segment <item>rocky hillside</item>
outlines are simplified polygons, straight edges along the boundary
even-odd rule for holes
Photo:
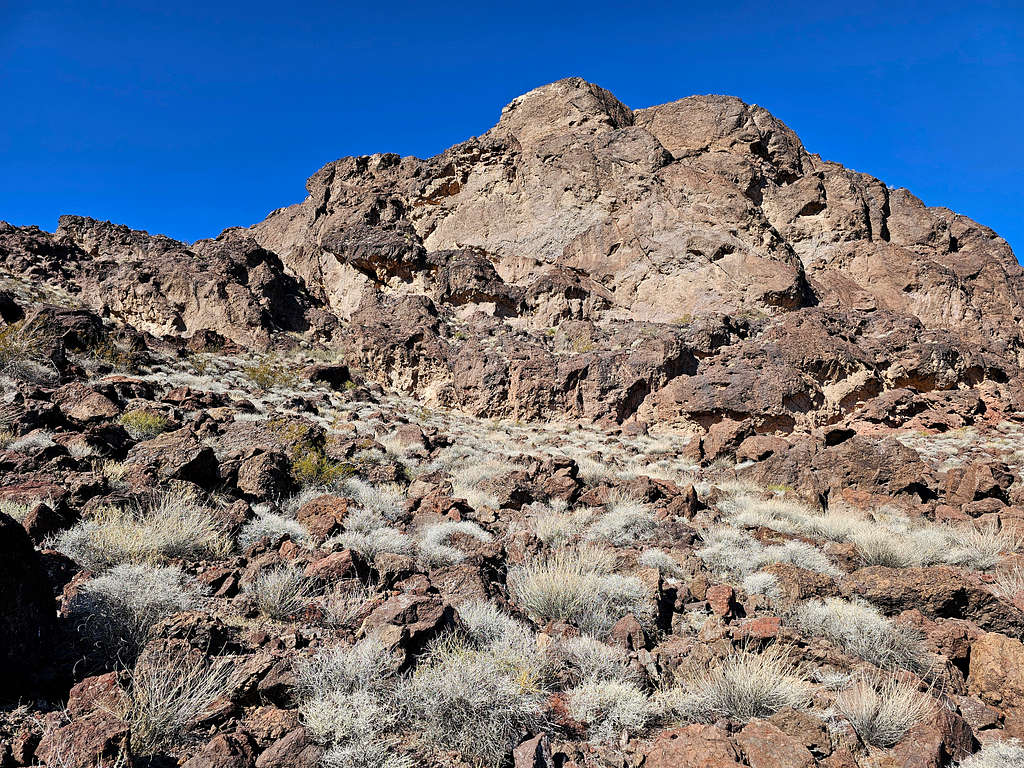
[[[386,154],[337,160],[310,177],[306,201],[192,245],[87,218],[63,216],[55,233],[0,223],[0,658],[0,768],[121,766],[211,768],[405,768],[411,766],[798,768],[986,768],[1024,764],[1024,520],[1023,273],[1006,242],[982,225],[807,152],[793,132],[765,110],[726,96],[696,96],[634,112],[599,87],[570,78],[517,97],[490,131],[426,160]]]

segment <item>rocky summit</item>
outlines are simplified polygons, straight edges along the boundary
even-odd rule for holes
[[[573,77],[531,91],[505,106],[494,128],[427,160],[388,154],[337,159],[309,177],[305,201],[192,245],[82,216],[62,216],[55,233],[0,223],[0,767],[401,768],[416,766],[687,768],[987,768],[1024,765],[1024,389],[1024,274],[1005,239],[974,221],[808,152],[791,129],[764,109],[727,96],[698,96],[634,111],[602,88]]]

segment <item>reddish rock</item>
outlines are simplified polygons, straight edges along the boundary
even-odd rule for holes
[[[342,550],[327,555],[311,562],[305,569],[305,576],[323,587],[353,579],[365,577],[368,569],[361,555],[353,550]]]
[[[298,727],[276,741],[258,757],[255,764],[256,768],[316,768],[319,764],[324,751],[322,747],[314,743],[309,738],[304,728]]]
[[[98,763],[113,763],[119,756],[128,754],[130,730],[128,724],[114,715],[103,710],[97,710],[88,716],[76,719],[67,724],[52,729],[45,733],[36,751],[36,755],[46,764],[64,766],[68,768],[93,768]]]
[[[255,761],[255,746],[247,734],[241,733],[219,734],[202,747],[199,753],[184,763],[182,768],[251,768]]]
[[[974,736],[969,725],[957,714],[942,706],[937,706],[928,719],[914,726],[897,746],[892,749],[892,753],[901,768],[945,768],[951,756],[954,760],[960,760],[971,754],[974,741]]]
[[[969,692],[977,696],[983,702],[999,709],[1005,716],[1005,729],[1008,735],[1024,739],[1024,645],[1019,640],[991,631],[974,642],[971,649],[969,672],[967,680]]]
[[[301,506],[296,514],[296,518],[309,532],[315,541],[322,542],[342,530],[345,517],[347,513],[349,500],[333,494],[329,494],[314,498]]]
[[[243,493],[256,499],[277,498],[285,496],[293,490],[294,484],[291,474],[291,463],[285,455],[276,451],[261,451],[242,462],[238,469],[237,478],[237,487]]]
[[[706,598],[711,609],[714,614],[723,618],[733,616],[737,607],[734,598],[734,591],[732,587],[728,585],[722,584],[712,586],[707,589]]]
[[[734,636],[738,638],[745,638],[761,640],[771,639],[778,635],[781,625],[781,618],[776,616],[760,616],[743,621],[734,631]]]
[[[628,614],[616,622],[610,630],[607,642],[629,651],[639,650],[648,647],[643,627],[633,614]]]
[[[733,768],[743,765],[741,752],[725,730],[713,725],[691,725],[659,733],[645,753],[644,768]]]
[[[736,737],[736,741],[744,753],[747,763],[753,768],[813,768],[815,761],[810,751],[796,738],[766,720],[754,719],[745,726]]]
[[[73,718],[83,717],[99,707],[109,710],[113,709],[122,691],[116,671],[97,676],[88,677],[73,686],[68,696],[67,707],[68,715]]]
[[[553,758],[549,740],[546,734],[541,734],[523,742],[513,750],[513,768],[554,768],[555,764]]]
[[[1024,631],[1024,613],[996,597],[992,592],[979,584],[963,571],[949,567],[909,568],[891,568],[880,566],[871,566],[856,571],[848,576],[848,583],[852,591],[878,606],[885,613],[894,614],[914,607],[930,618],[944,618],[967,619],[990,631],[1016,633]]]

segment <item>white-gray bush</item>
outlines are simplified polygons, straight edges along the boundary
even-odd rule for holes
[[[247,586],[246,590],[253,598],[257,608],[262,615],[275,620],[282,621],[292,618],[310,605],[315,594],[315,585],[306,578],[302,569],[293,565],[282,565],[262,570]]]
[[[456,536],[466,536],[481,542],[487,542],[492,539],[491,535],[475,523],[468,521],[453,522],[447,521],[427,526],[421,533],[417,542],[420,560],[430,567],[456,564],[465,559],[466,553],[448,543]]]
[[[258,511],[255,517],[245,523],[239,531],[237,538],[239,546],[244,552],[264,538],[268,538],[272,543],[285,536],[295,543],[301,545],[308,544],[309,534],[302,524],[295,520],[275,513]]]
[[[991,742],[985,745],[976,753],[957,763],[957,768],[1024,768],[1024,746],[1016,739],[1003,740]]]
[[[455,750],[477,765],[498,766],[507,761],[511,751],[523,738],[539,729],[543,723],[545,694],[532,669],[523,667],[518,654],[509,654],[495,648],[481,650],[460,642],[456,637],[435,645],[421,661],[414,675],[405,682],[400,691],[400,696],[414,724],[428,741],[446,749]]]
[[[226,689],[228,674],[224,666],[205,661],[198,661],[192,654],[166,654],[139,664],[131,674],[130,684],[121,703],[123,716],[130,726],[132,752],[138,755],[154,755],[166,750],[190,730],[205,711]]]
[[[398,723],[399,705],[395,690],[394,663],[383,644],[374,637],[367,637],[354,646],[338,646],[322,650],[299,666],[297,672],[297,688],[303,720],[313,739],[329,748],[324,757],[325,764],[337,768],[404,768],[412,763],[397,752],[391,733]]]
[[[146,503],[127,508],[101,507],[92,516],[58,535],[51,543],[54,548],[86,568],[96,571],[119,563],[144,562],[170,558],[194,559],[223,557],[231,551],[231,542],[215,521],[211,511],[186,492],[169,491],[151,499]]]
[[[863,602],[850,602],[837,598],[827,598],[823,600],[812,600],[799,605],[793,617],[794,624],[805,634],[826,639],[844,652],[862,659],[883,668],[900,667],[918,673],[925,673],[930,666],[927,651],[922,635],[916,630],[886,617],[871,605]]]
[[[634,736],[643,731],[659,712],[657,706],[638,686],[632,683],[613,680],[592,680],[567,691],[569,711],[573,718],[586,725],[589,737],[596,742],[608,742],[617,739],[624,730]]]
[[[835,577],[842,573],[823,552],[806,543],[792,540],[766,547],[744,531],[728,527],[719,527],[701,532],[702,546],[695,552],[713,572],[742,576],[771,563],[787,563]]]
[[[109,656],[117,657],[123,662],[131,662],[146,642],[151,627],[164,617],[197,607],[202,597],[202,588],[177,568],[169,567],[155,567],[139,564],[124,564],[113,567],[105,573],[85,583],[71,605],[71,616],[78,623],[79,629],[89,637]]]
[[[624,546],[651,535],[656,525],[652,509],[642,499],[614,490],[609,495],[605,513],[598,517],[588,528],[584,537],[588,541],[606,542],[616,546]]]

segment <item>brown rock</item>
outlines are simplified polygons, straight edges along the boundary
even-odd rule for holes
[[[32,687],[46,677],[47,666],[52,658],[53,646],[56,630],[56,604],[52,597],[47,579],[28,534],[20,525],[7,515],[0,513],[0,668],[7,670],[0,678],[0,699],[16,698],[28,695]]]
[[[707,589],[706,598],[711,609],[714,614],[723,618],[729,617],[735,612],[736,606],[734,599],[734,591],[731,586],[724,584],[711,586]]]
[[[315,541],[322,542],[342,529],[348,506],[348,499],[332,494],[328,494],[313,499],[303,504],[296,513],[296,519],[308,530]]]
[[[121,693],[117,672],[111,672],[105,674],[86,678],[73,686],[68,696],[67,709],[68,715],[73,718],[82,717],[99,708],[112,710]]]
[[[554,768],[555,765],[549,740],[546,734],[540,734],[521,743],[513,751],[513,762],[514,768]]]
[[[645,753],[644,768],[732,768],[743,765],[741,753],[726,731],[714,725],[691,725],[659,733]]]
[[[279,739],[261,754],[257,759],[255,764],[256,768],[314,768],[319,765],[324,749],[310,740],[304,728],[298,727]]]
[[[1012,606],[997,599],[992,592],[974,581],[962,571],[948,567],[912,568],[889,568],[881,566],[871,566],[851,573],[848,580],[851,589],[889,614],[895,614],[914,607],[930,618],[946,618],[969,619],[984,629],[991,631],[1019,632],[1024,630],[1024,614]]]
[[[1024,737],[1024,645],[1020,641],[991,631],[981,637],[972,644],[968,680],[968,690],[983,702],[1001,710],[1005,717],[1005,728],[1008,735],[1020,738]]]
[[[109,712],[99,710],[86,717],[73,720],[69,723],[52,729],[46,732],[36,751],[36,755],[48,765],[64,765],[70,768],[92,768],[98,763],[114,762],[121,754],[127,755],[130,732],[128,724]]]
[[[219,734],[206,744],[199,753],[187,761],[182,765],[188,768],[250,768],[255,762],[255,749],[251,739],[245,733],[233,733],[231,734]]]
[[[794,737],[766,720],[754,719],[744,726],[736,738],[737,743],[743,751],[747,762],[753,768],[813,768],[815,761],[810,751]]]

